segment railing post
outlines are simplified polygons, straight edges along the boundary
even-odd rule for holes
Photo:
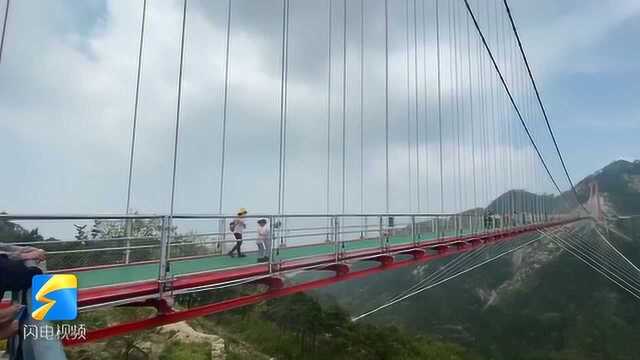
[[[161,251],[159,265],[159,273],[158,277],[159,291],[159,298],[162,299],[164,294],[166,284],[169,271],[170,271],[169,258],[169,242],[170,244],[169,230],[171,223],[169,217],[163,216],[161,220],[161,235],[160,233]]]
[[[334,246],[335,258],[335,262],[338,263],[339,259],[339,252],[340,226],[340,222],[337,216],[333,216],[333,226]]]
[[[274,217],[273,216],[269,216],[269,236],[268,240],[269,244],[269,253],[268,270],[271,274],[274,270],[273,263],[274,265],[274,248],[275,230],[275,226]]]
[[[417,245],[418,241],[417,242],[416,225],[416,220],[415,215],[412,215],[411,218],[411,231],[412,241],[414,245]]]
[[[226,220],[225,218],[221,218],[218,222],[218,240],[216,248],[216,250],[219,250],[221,255],[224,255],[225,249],[224,249],[226,230],[225,224]]]
[[[368,235],[368,217],[366,216],[364,216],[364,228],[363,235],[364,233],[363,239],[366,239]]]
[[[326,241],[327,243],[331,242],[332,236],[333,223],[333,219],[332,217],[328,217],[327,220],[327,224]]]
[[[379,234],[380,246],[381,250],[384,249],[384,235],[383,216],[379,216]]]
[[[124,263],[129,265],[130,261],[130,247],[131,243],[132,223],[132,219],[127,218],[126,221],[126,243],[125,258]]]
[[[285,248],[287,247],[286,242],[287,240],[286,235],[287,237],[288,218],[289,217],[285,217],[282,222],[282,226],[280,240],[280,245],[278,246]]]

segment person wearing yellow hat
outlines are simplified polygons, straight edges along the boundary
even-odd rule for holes
[[[246,224],[244,220],[244,216],[249,212],[244,208],[238,209],[237,215],[234,219],[229,225],[230,231],[234,234],[234,238],[237,240],[235,245],[228,254],[229,256],[233,257],[235,256],[234,251],[237,251],[238,258],[247,256],[241,252],[242,238],[243,232],[246,228]]]

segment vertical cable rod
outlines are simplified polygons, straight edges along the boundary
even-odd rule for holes
[[[284,152],[285,133],[286,121],[286,86],[287,52],[287,36],[288,16],[289,0],[283,0],[282,17],[282,38],[281,61],[281,78],[280,101],[280,132],[279,151],[278,200],[278,214],[282,214],[283,196],[283,192]]]
[[[427,84],[427,60],[426,15],[426,0],[422,0],[422,31],[423,63],[423,91],[424,101],[423,105],[424,117],[424,141],[425,163],[425,196],[426,208],[429,209],[430,196],[429,185],[429,150],[428,152],[429,141],[428,137],[429,133],[429,109],[428,104],[429,96]]]
[[[436,8],[435,14],[436,16],[436,36],[437,58],[437,67],[438,109],[439,144],[439,149],[440,189],[440,209],[441,213],[444,213],[444,187],[443,164],[443,156],[442,111],[442,95],[441,72],[441,59],[440,36],[439,11],[439,0],[435,0]]]
[[[187,10],[187,4],[188,0],[183,0],[182,29],[180,47],[180,61],[179,68],[178,87],[177,100],[176,115],[175,132],[173,158],[172,185],[171,190],[170,213],[169,221],[171,223],[174,213],[177,166],[177,162],[179,146],[180,117],[181,113],[182,82],[183,78],[184,51],[185,45],[186,22]]]
[[[417,208],[418,213],[420,213],[422,208],[421,203],[420,180],[420,143],[419,100],[418,62],[418,42],[417,19],[417,0],[413,0],[413,4],[414,46],[414,73],[415,79],[414,83],[415,87],[415,137],[416,159],[416,186]],[[425,95],[424,101],[426,101],[426,93]]]
[[[360,3],[361,16],[360,29],[360,37],[361,35],[360,44],[360,148],[360,213],[364,215],[364,65],[365,31],[365,0],[361,0]]]
[[[332,100],[331,94],[332,86],[332,28],[333,6],[333,0],[328,0],[328,78],[327,101],[327,153],[326,176],[326,213],[330,214],[330,190],[331,180],[330,176],[331,164],[331,122]]]
[[[385,0],[385,76],[385,161],[386,165],[385,180],[385,209],[386,213],[389,213],[389,23],[388,4],[388,0]]]
[[[225,169],[226,147],[226,137],[228,114],[229,77],[230,38],[232,2],[232,1],[228,0],[227,9],[227,17],[225,39],[225,54],[224,77],[223,111],[221,138],[221,157],[220,168],[219,193],[218,214],[222,214],[223,210],[223,201],[224,181]]]
[[[132,190],[132,183],[136,137],[138,115],[139,103],[139,94],[141,78],[142,57],[143,51],[144,38],[147,4],[147,0],[143,0],[143,5],[140,36],[137,63],[137,67],[136,86],[134,98],[134,110],[132,124],[132,129],[129,161],[128,180],[127,190],[126,213],[128,215],[130,211],[130,207]]]
[[[412,190],[412,165],[411,152],[412,154],[411,145],[411,107],[410,74],[410,39],[409,28],[410,6],[408,0],[405,3],[405,24],[406,50],[405,54],[406,76],[407,118],[407,148],[408,190],[409,201],[408,204],[409,212],[412,212],[413,197]]]
[[[346,133],[347,129],[346,124],[347,77],[347,0],[343,0],[343,76],[342,83],[343,81],[342,98],[342,193],[342,213],[344,214],[346,210]]]

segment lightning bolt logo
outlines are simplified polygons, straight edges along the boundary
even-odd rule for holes
[[[75,275],[69,274],[56,274],[54,275],[40,275],[34,276],[32,283],[32,292],[33,296],[32,301],[34,310],[31,315],[34,320],[72,320],[76,318],[77,314],[77,279]]]

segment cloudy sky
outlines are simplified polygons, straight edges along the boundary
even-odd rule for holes
[[[142,1],[20,1],[12,1],[0,71],[0,146],[4,155],[0,186],[0,210],[15,213],[122,213],[125,209]],[[442,193],[440,185],[435,8],[433,0],[389,0],[389,140],[391,211],[441,211],[453,210],[484,203],[509,187],[551,192],[500,86],[469,22],[462,1],[439,2],[443,152]],[[640,51],[633,45],[640,34],[640,3],[634,0],[512,1],[512,9],[561,147],[575,180],[618,158],[639,159],[640,110],[635,99],[639,93]],[[282,0],[234,0],[232,9],[224,203],[225,213],[241,206],[263,213],[277,210],[281,74]],[[175,202],[176,213],[214,213],[218,211],[224,83],[225,34],[227,1],[188,0],[182,104],[180,119]],[[290,0],[285,206],[286,212],[325,212],[327,177],[328,1]],[[131,204],[136,212],[168,212],[171,191],[182,2],[175,0],[149,0],[145,32]],[[364,211],[385,211],[384,5],[382,0],[364,0],[364,128],[360,128],[361,1],[347,0],[345,124],[345,212],[361,211],[360,136],[364,135]],[[514,94],[556,177],[562,176],[524,75],[500,0],[471,1]],[[330,170],[330,212],[342,211],[342,137],[344,2],[334,0],[332,20]],[[497,115],[488,121],[492,104]]]

